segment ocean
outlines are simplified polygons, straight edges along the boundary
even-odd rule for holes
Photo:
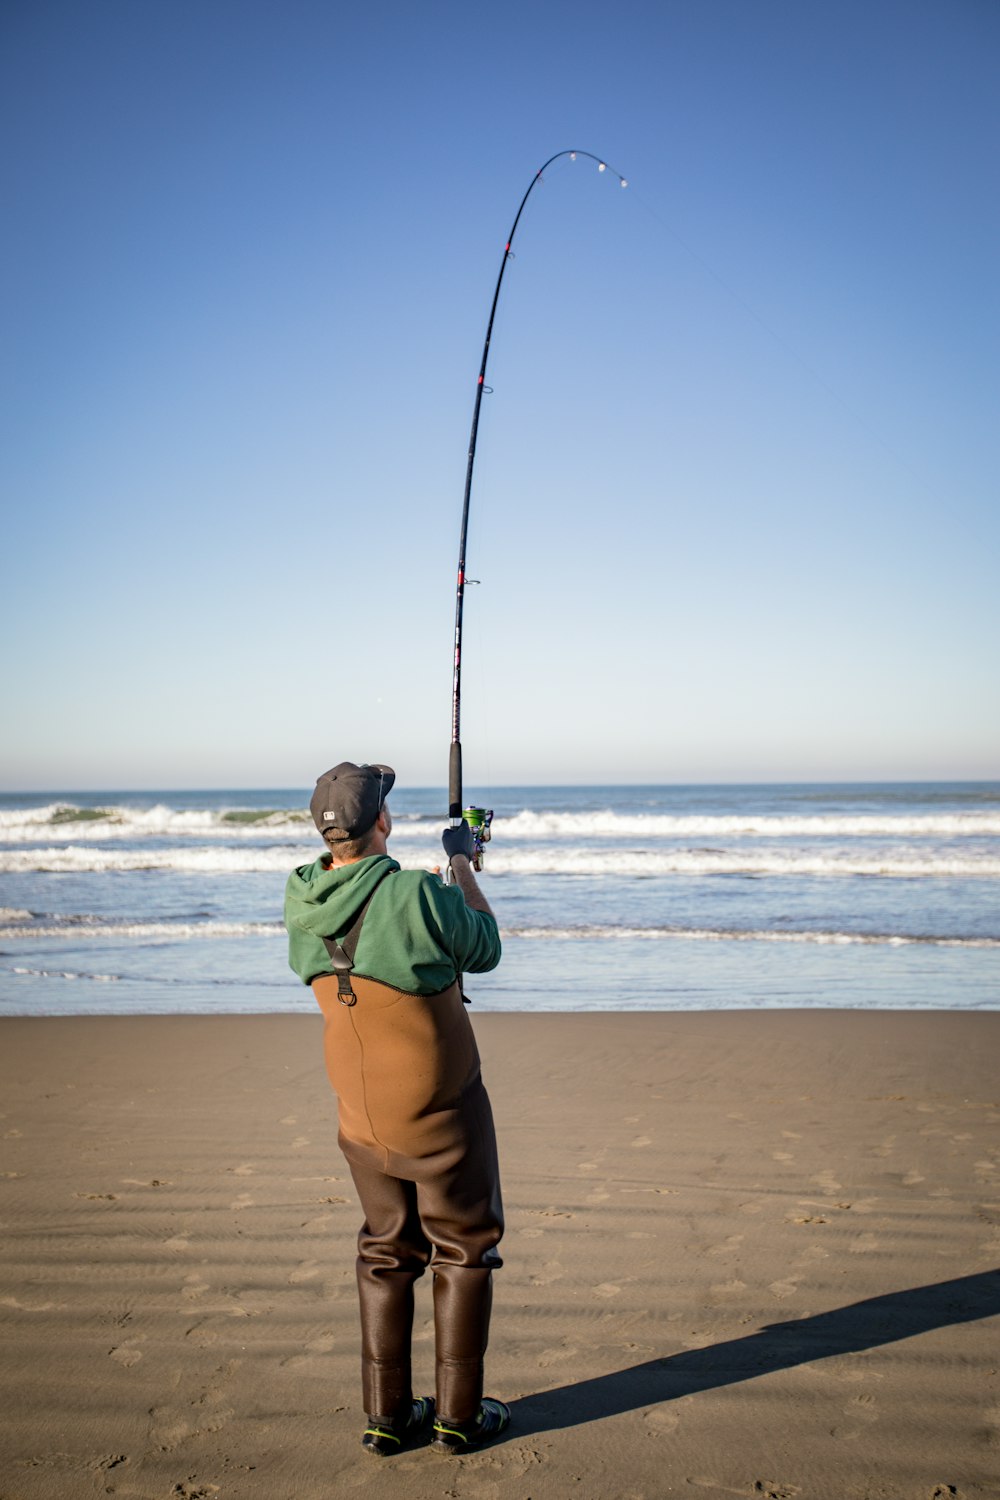
[[[474,1006],[484,1010],[692,1010],[791,1007],[1000,1009],[1000,782],[944,784],[523,787],[467,790],[467,797],[496,810],[483,880],[504,937],[504,958],[498,971],[466,980]],[[311,789],[0,794],[0,1015],[312,1012],[313,996],[288,969],[281,913],[286,872],[323,852],[307,811]],[[396,787],[389,802],[395,823],[389,850],[406,869],[438,865],[445,792]]]

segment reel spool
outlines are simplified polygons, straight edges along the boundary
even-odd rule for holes
[[[490,826],[493,818],[493,811],[478,807],[468,807],[463,810],[462,819],[472,830],[474,845],[474,853],[471,867],[477,872],[482,871],[484,858],[483,847],[491,838]]]

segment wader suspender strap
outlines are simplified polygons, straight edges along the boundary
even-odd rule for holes
[[[340,941],[324,936],[322,940],[327,949],[338,983],[338,997],[341,1003],[347,1006],[355,1006],[357,998],[353,991],[350,977],[353,969],[356,950],[363,923],[374,895],[382,881],[395,871],[387,870],[380,878],[362,907],[350,928]]]

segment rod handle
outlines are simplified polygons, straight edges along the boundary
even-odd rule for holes
[[[463,781],[462,772],[462,753],[461,744],[458,740],[451,742],[449,757],[449,818],[456,820],[462,818]]]

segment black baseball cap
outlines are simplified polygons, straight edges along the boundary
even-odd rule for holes
[[[319,832],[330,842],[341,842],[358,838],[373,827],[395,780],[395,773],[389,766],[377,764],[357,765],[346,760],[320,776],[310,803],[310,809]]]

